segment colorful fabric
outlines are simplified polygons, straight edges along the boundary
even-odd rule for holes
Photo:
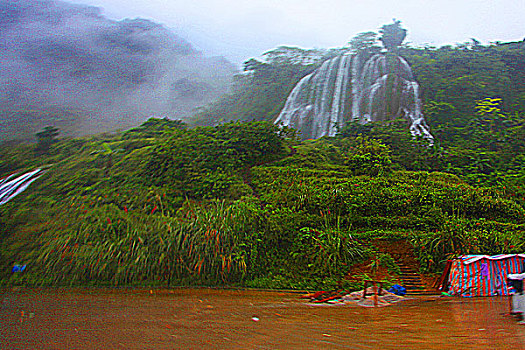
[[[467,297],[485,296],[508,295],[507,274],[521,273],[524,266],[525,258],[525,254],[508,254],[492,256],[481,255],[473,256],[474,255],[463,256],[453,261],[450,272],[449,279],[449,292],[451,295]]]
[[[489,271],[488,264],[486,263],[481,263],[481,267],[480,271],[481,275],[482,278],[489,279]]]

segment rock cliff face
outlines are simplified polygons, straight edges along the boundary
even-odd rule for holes
[[[389,43],[389,52],[373,54],[365,50],[358,53],[345,52],[325,62],[316,70],[302,79],[294,88],[287,99],[285,106],[276,120],[276,123],[296,128],[301,132],[303,138],[318,138],[324,136],[334,136],[347,121],[357,121],[363,124],[373,121],[380,121],[404,118],[409,124],[412,135],[421,136],[432,142],[433,137],[430,133],[421,110],[421,101],[419,97],[419,85],[414,79],[411,69],[407,62],[396,53],[396,46],[386,39],[382,40]]]
[[[190,115],[195,107],[201,106],[217,97],[228,89],[232,76],[237,68],[221,57],[207,58],[194,49],[192,45],[163,26],[148,20],[134,19],[115,21],[105,18],[98,8],[47,0],[0,0],[0,111],[0,140],[12,138],[26,138],[47,125],[58,126],[64,134],[76,135],[91,132],[97,132],[137,125],[151,115],[184,118]]]

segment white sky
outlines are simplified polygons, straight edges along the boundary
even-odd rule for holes
[[[414,45],[430,44],[437,46],[464,42],[474,38],[484,43],[496,41],[519,41],[525,37],[525,0],[68,0],[70,2],[87,4],[102,7],[106,16],[115,19],[142,17],[164,24],[207,55],[222,55],[238,65],[249,58],[259,56],[264,52],[281,45],[292,45],[307,48],[319,48],[340,47],[357,34],[366,31],[377,31],[384,24],[391,23],[394,18],[402,21],[402,26],[408,30],[407,40]]]

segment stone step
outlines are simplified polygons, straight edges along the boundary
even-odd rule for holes
[[[424,285],[417,285],[411,284],[413,285],[404,285],[405,288],[410,289],[428,289],[428,287]]]
[[[421,277],[418,275],[400,275],[400,278],[403,279],[420,280],[421,280]]]
[[[398,263],[398,265],[400,268],[401,275],[399,277],[402,284],[406,289],[408,295],[418,296],[423,295],[436,295],[436,291],[428,290],[426,285],[423,284],[421,277],[419,273],[415,268],[406,266]]]
[[[406,282],[408,283],[403,283],[403,284],[405,287],[410,286],[419,287],[423,287],[425,286],[421,283],[414,283]]]
[[[428,293],[432,293],[436,294],[440,293],[438,291],[426,288],[423,288],[419,289],[407,289],[407,293],[413,293],[411,292],[418,293],[422,293],[420,292]]]
[[[408,281],[404,281],[402,280],[403,285],[406,286],[424,286],[424,284],[420,282]]]
[[[407,291],[406,295],[409,296],[439,296],[440,294],[439,292],[435,291]]]
[[[389,253],[393,258],[400,270],[400,275],[398,276],[400,284],[407,289],[407,294],[415,296],[439,295],[439,292],[433,290],[422,281],[420,271],[414,255],[410,246],[403,247],[402,245],[399,245],[400,250],[396,251],[392,245],[387,245],[384,244],[375,246],[380,250]]]
[[[409,281],[422,283],[422,281],[420,277],[414,277],[400,276],[400,279],[404,281]]]
[[[414,273],[418,273],[418,271],[416,269],[412,268],[405,268],[407,269],[400,268],[400,271],[403,272]]]
[[[421,279],[421,277],[417,269],[412,266],[406,266],[403,262],[397,261],[396,262],[400,269],[401,273],[399,277],[406,289],[416,288],[419,290],[426,288]]]

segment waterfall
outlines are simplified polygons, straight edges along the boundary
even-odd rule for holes
[[[274,123],[295,128],[301,132],[304,138],[318,138],[324,136],[334,136],[338,129],[343,127],[347,85],[351,76],[351,64],[352,56],[344,54],[326,61],[317,70],[301,79],[293,89],[286,101],[285,106]]]
[[[412,70],[404,58],[392,53],[371,55],[368,59],[365,54],[351,54],[347,52],[324,62],[317,70],[303,78],[293,89],[275,123],[295,128],[300,131],[304,139],[335,135],[346,121],[354,120],[364,124],[374,121],[392,120],[398,118],[406,119],[412,136],[421,136],[433,144],[433,137],[430,133],[422,112],[418,83],[414,80]]]
[[[343,55],[341,59],[342,63],[340,64],[335,85],[334,100],[330,114],[330,118],[328,131],[328,135],[334,135],[343,124],[342,116],[343,115],[339,112],[344,110],[344,105],[345,101],[343,92],[345,92],[348,84],[349,68],[351,61],[351,55]]]
[[[17,177],[16,174],[11,175],[0,180],[0,205],[4,204],[25,190],[33,182],[41,176],[45,171],[41,169],[37,169],[26,173]]]

